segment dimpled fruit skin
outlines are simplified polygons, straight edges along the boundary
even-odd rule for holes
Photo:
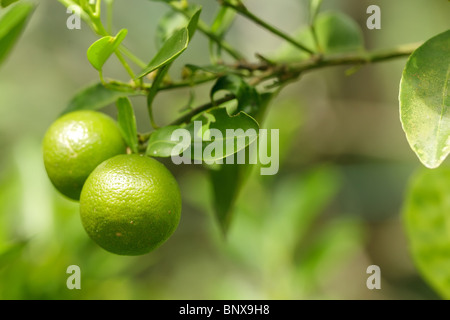
[[[82,111],[75,111],[64,115],[56,120],[48,129],[43,140],[43,152],[45,169],[49,178],[58,191],[66,196],[74,200],[79,200],[80,194],[84,183],[88,176],[100,163],[109,158],[126,152],[126,146],[116,122],[110,117],[100,112],[84,110]]]
[[[95,169],[86,181],[81,194],[80,205],[80,213],[83,226],[90,237],[101,247],[110,252],[120,255],[139,255],[147,253],[157,248],[173,234],[179,223],[181,212],[181,197],[177,182],[169,170],[160,162],[152,158],[135,154],[119,155],[105,161]]]

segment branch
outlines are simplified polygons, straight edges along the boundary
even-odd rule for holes
[[[313,57],[310,59],[304,61],[288,64],[276,64],[269,66],[266,65],[266,71],[257,76],[254,76],[251,81],[252,85],[256,85],[267,80],[278,78],[279,80],[279,85],[288,81],[294,80],[301,74],[307,71],[334,66],[355,65],[362,65],[381,62],[398,58],[407,57],[422,44],[420,43],[413,43],[410,44],[399,46],[395,48],[382,50],[377,50],[370,52],[366,52],[358,54],[348,54],[319,57]],[[246,66],[245,69],[263,70],[265,62],[261,65]]]
[[[250,64],[240,63],[236,65],[237,68],[244,69],[253,73],[262,71],[263,77],[256,76],[250,77],[250,81],[255,85],[263,81],[275,78],[279,78],[278,86],[288,81],[296,79],[300,74],[306,71],[333,66],[346,65],[355,65],[381,62],[398,58],[409,56],[421,43],[414,43],[387,50],[379,50],[358,55],[344,55],[320,59],[312,58],[306,61],[289,66],[285,65],[268,65],[266,60],[259,64]],[[216,106],[237,98],[233,95],[228,95],[223,98],[213,102],[205,104],[193,110],[187,114],[170,124],[177,125],[188,122],[193,117]]]
[[[362,65],[381,62],[409,56],[413,51],[419,47],[422,43],[414,43],[383,50],[379,50],[357,54],[351,54],[328,56],[321,57],[315,56],[307,60],[286,64],[269,61],[260,56],[261,62],[257,63],[252,63],[241,61],[227,67],[248,80],[251,85],[257,85],[265,81],[278,78],[279,82],[275,86],[279,86],[289,81],[295,80],[300,74],[311,70],[342,65]],[[199,77],[163,84],[159,87],[158,91],[167,91],[176,89],[192,87],[209,82],[214,81],[223,76],[225,74],[204,74]],[[138,87],[134,84],[112,80],[107,83],[115,90],[123,89],[128,92],[134,92],[139,95],[146,95],[152,86],[151,84],[143,84]]]

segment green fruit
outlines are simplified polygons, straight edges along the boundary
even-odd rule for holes
[[[80,213],[83,226],[90,237],[100,246],[109,252],[121,255],[139,255],[147,253],[155,249],[165,242],[175,231],[179,223],[181,212],[181,197],[177,182],[171,173],[163,164],[152,158],[135,154],[119,155],[105,161],[96,168],[87,179],[82,191],[80,201]]]
[[[126,152],[126,146],[116,122],[110,117],[100,112],[83,110],[69,113],[59,118],[50,126],[45,135],[43,141],[43,153],[45,169],[49,178],[55,187],[64,195],[74,200],[79,200],[80,194],[84,183],[89,175],[101,162],[114,156]]]

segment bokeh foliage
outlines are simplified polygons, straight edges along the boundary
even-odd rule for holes
[[[174,166],[165,161],[180,183],[183,196],[183,212],[179,229],[165,245],[150,255],[138,257],[120,257],[105,252],[90,241],[80,224],[78,205],[62,197],[50,185],[44,171],[40,143],[46,128],[67,106],[72,96],[98,76],[86,57],[86,50],[95,40],[87,27],[80,30],[68,30],[65,25],[68,14],[60,4],[48,1],[40,3],[20,40],[0,70],[0,144],[2,151],[0,162],[0,299],[206,299],[399,298],[437,298],[436,294],[424,281],[413,265],[400,215],[410,174],[420,165],[410,151],[398,121],[398,84],[405,61],[396,61],[364,68],[349,77],[345,77],[346,68],[334,68],[307,75],[274,100],[263,127],[280,129],[280,172],[274,177],[261,177],[255,169],[237,200],[233,223],[226,238],[222,236],[213,214],[213,191],[208,175],[201,166]],[[448,28],[448,4],[440,2],[379,1],[383,16],[382,30],[372,31],[364,30],[366,5],[349,1],[323,1],[324,9],[338,9],[353,17],[362,28],[368,47],[385,47],[408,41],[422,41]],[[117,12],[127,12],[114,17],[117,26],[128,25],[127,44],[150,56],[157,51],[155,42],[141,40],[154,38],[158,19],[169,11],[162,4],[140,0],[128,8],[128,2],[116,0]],[[248,0],[248,6],[286,30],[295,32],[307,25],[308,1],[288,0],[278,1],[275,9],[270,1]],[[231,43],[250,55],[257,49],[263,54],[269,54],[282,43],[238,18],[228,34]],[[175,93],[167,92],[155,99],[157,122],[167,123],[189,99],[192,91],[182,90]],[[176,65],[188,62],[202,64],[208,57],[208,41],[197,36]],[[380,265],[382,272],[382,291],[371,291],[366,288],[366,268],[372,264]],[[68,290],[66,268],[73,264],[80,266],[82,274],[81,290]],[[144,100],[130,96],[135,104],[143,107],[136,110],[137,127],[144,132],[149,127]],[[200,1],[206,19],[214,17],[217,9],[215,1]],[[114,60],[102,66],[111,74],[123,75]],[[208,98],[209,88],[201,86],[195,96]],[[112,105],[104,111],[116,117],[116,109]]]

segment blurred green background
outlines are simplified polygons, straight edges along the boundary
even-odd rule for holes
[[[182,218],[178,229],[168,242],[154,252],[141,257],[125,257],[109,254],[94,244],[82,229],[77,204],[65,199],[54,190],[46,176],[42,161],[41,140],[46,130],[78,90],[98,80],[98,74],[87,61],[86,50],[96,38],[85,24],[81,30],[67,30],[67,10],[56,1],[41,1],[13,52],[0,70],[0,291],[0,299],[434,299],[438,297],[422,279],[412,262],[401,220],[402,203],[409,177],[420,164],[408,145],[400,125],[397,100],[400,77],[406,60],[402,59],[364,67],[351,76],[345,76],[346,66],[306,73],[299,82],[289,85],[272,103],[265,127],[280,129],[281,167],[276,176],[252,176],[238,199],[232,227],[226,239],[221,234],[212,210],[211,188],[207,172],[200,166],[175,166],[164,160],[179,181],[183,197]],[[322,10],[339,10],[353,17],[363,29],[367,49],[387,48],[401,44],[425,40],[449,28],[449,1],[376,0],[382,11],[382,30],[366,29],[366,9],[373,2],[360,0],[324,1]],[[129,1],[115,0],[114,27],[130,29],[125,44],[148,62],[156,50],[154,36],[158,21],[169,9],[161,3],[142,0]],[[307,0],[246,0],[249,9],[281,29],[292,33],[307,23]],[[255,51],[269,57],[282,42],[239,16],[226,39],[253,60]],[[159,94],[155,103],[157,123],[168,123],[189,100],[189,90],[178,90]],[[188,49],[172,69],[175,73],[185,63],[208,64],[208,40],[199,33]],[[135,98],[134,103],[140,132],[150,129],[144,98]],[[381,267],[381,290],[368,290],[366,268],[373,264]],[[81,269],[81,290],[68,290],[66,268],[77,264]],[[215,0],[195,1],[203,6],[202,19],[211,22],[218,7]],[[106,76],[127,78],[112,58],[105,70]],[[210,84],[201,86],[196,93],[197,105],[206,102]],[[115,109],[112,105],[104,111],[115,117]]]

